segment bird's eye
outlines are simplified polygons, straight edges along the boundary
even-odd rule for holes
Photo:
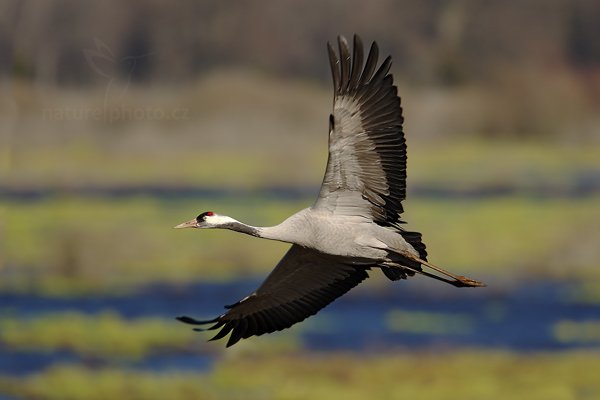
[[[196,217],[196,221],[199,222],[205,221],[206,217],[209,216],[214,216],[214,213],[210,211],[209,212],[205,212],[201,214]]]

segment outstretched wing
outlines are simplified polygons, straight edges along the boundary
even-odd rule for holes
[[[402,126],[403,120],[399,97],[390,72],[391,57],[387,57],[378,69],[378,45],[373,43],[363,69],[363,48],[360,38],[354,35],[354,52],[351,58],[346,39],[338,37],[340,59],[328,42],[329,56],[334,84],[334,98],[333,113],[330,117],[329,146],[329,156],[326,172],[319,196],[313,208],[324,209],[336,214],[364,216],[383,226],[396,226],[401,222],[400,215],[403,211],[401,202],[406,198],[406,147]]]
[[[287,328],[309,317],[357,285],[368,277],[367,270],[370,266],[359,266],[344,262],[342,259],[299,246],[293,245],[260,287],[253,293],[237,303],[227,307],[229,311],[212,320],[199,321],[189,317],[177,317],[180,321],[196,325],[215,324],[207,330],[222,329],[210,340],[217,340],[232,332],[226,347],[232,346],[240,340],[254,335],[258,336]]]

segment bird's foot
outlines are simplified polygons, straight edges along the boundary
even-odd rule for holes
[[[452,284],[457,287],[484,287],[488,286],[485,283],[469,278],[462,276],[454,276],[456,280],[451,283]]]

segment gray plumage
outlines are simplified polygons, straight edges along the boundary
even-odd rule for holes
[[[339,57],[328,42],[328,50],[334,85],[333,113],[329,117],[329,155],[325,174],[319,195],[313,206],[300,211],[274,227],[252,227],[229,217],[207,212],[177,227],[229,229],[258,237],[292,243],[292,247],[256,291],[235,304],[226,307],[228,311],[212,320],[201,321],[188,317],[177,317],[180,321],[196,325],[213,324],[208,330],[221,329],[212,340],[220,339],[231,332],[227,347],[244,338],[284,329],[314,314],[368,277],[367,270],[379,267],[390,280],[404,279],[418,273],[458,286],[484,286],[480,282],[452,274],[427,262],[427,252],[420,233],[407,231],[401,227],[402,202],[406,195],[406,146],[402,128],[403,118],[399,98],[390,73],[391,58],[387,57],[378,68],[378,46],[373,42],[363,68],[363,48],[359,37],[355,35],[352,57],[345,38],[338,37]],[[433,269],[447,278],[422,270],[423,266]]]

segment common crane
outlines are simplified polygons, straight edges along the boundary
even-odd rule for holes
[[[390,73],[391,57],[387,57],[377,69],[379,48],[373,42],[363,68],[363,47],[360,38],[355,34],[352,57],[345,37],[338,37],[339,57],[328,42],[328,51],[334,86],[333,112],[329,118],[329,155],[324,179],[316,202],[310,207],[297,212],[278,225],[270,227],[253,227],[226,216],[207,211],[190,221],[179,224],[174,228],[215,228],[228,229],[257,237],[291,243],[289,250],[258,289],[237,303],[226,307],[228,311],[211,320],[202,321],[186,316],[176,318],[185,323],[197,325],[214,324],[197,331],[221,329],[211,340],[221,339],[231,332],[226,347],[251,336],[282,330],[314,314],[368,277],[367,270],[378,268],[391,280],[405,279],[418,273],[460,287],[486,286],[480,282],[446,271],[428,262],[426,248],[420,233],[404,230],[400,216],[403,212],[402,202],[406,194],[406,145],[402,128],[403,118],[399,98]]]

